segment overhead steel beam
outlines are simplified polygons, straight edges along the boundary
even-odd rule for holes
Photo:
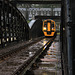
[[[35,16],[35,19],[55,19],[60,20],[62,18],[59,16],[41,16],[37,15],[39,16]]]
[[[21,4],[25,3],[23,4],[61,4],[61,1],[27,1],[21,0],[17,0],[17,3]]]

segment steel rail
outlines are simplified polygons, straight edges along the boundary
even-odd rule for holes
[[[31,66],[42,53],[43,52],[48,49],[45,49],[49,46],[51,46],[49,45],[53,42],[54,38],[55,37],[52,38],[40,49],[35,53],[35,55],[30,58],[29,59],[28,61],[24,63],[21,67],[18,68],[18,70],[16,70],[14,74],[11,75],[24,75],[25,74],[27,70],[29,70]]]
[[[29,42],[21,46],[14,49],[13,48],[7,52],[4,52],[2,55],[0,52],[0,60],[2,60],[7,57],[8,57],[17,52],[25,48],[34,44],[35,43],[36,43],[44,38],[45,37],[41,37],[37,38],[33,39],[35,40],[31,40],[31,42]],[[16,43],[16,45],[17,45],[17,44]],[[14,47],[14,46],[13,45],[13,47]],[[5,49],[6,51],[6,48]]]

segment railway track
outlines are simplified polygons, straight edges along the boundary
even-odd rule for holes
[[[11,55],[11,56],[12,57],[8,56],[8,59],[5,60],[0,63],[0,75],[24,75],[27,70],[31,68],[29,67],[33,64],[32,63],[36,62],[35,61],[47,47],[48,46],[49,46],[51,42],[52,42],[54,38],[50,38],[52,39],[48,38],[49,39],[46,38],[45,38],[40,41],[32,45],[25,48],[19,49],[21,50]]]
[[[14,46],[8,47],[0,50],[0,61],[5,59],[12,55],[12,54],[16,53],[22,49],[23,49],[31,45],[32,45],[37,42],[44,38],[45,37],[40,37],[37,39],[36,37],[34,40],[26,41],[28,42],[23,41],[25,42],[20,42],[20,43],[16,45],[14,43]]]

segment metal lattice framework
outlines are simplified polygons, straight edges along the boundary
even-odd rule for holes
[[[4,1],[0,1],[0,46],[3,47],[11,43],[12,42],[18,41],[16,42],[23,40],[28,40],[29,38],[29,27],[25,19],[19,11],[14,5],[13,7],[13,3],[12,5],[8,0],[2,0]]]

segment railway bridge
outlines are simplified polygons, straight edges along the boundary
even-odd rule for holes
[[[75,49],[74,44],[75,46],[75,38],[74,34],[75,30],[75,9],[75,1],[73,0],[0,0],[0,75],[46,75],[44,74],[49,75],[75,75],[74,68],[75,70]],[[52,19],[56,22],[56,26],[57,36],[49,38],[46,38],[43,33],[42,30],[43,19],[44,20],[46,19]]]

